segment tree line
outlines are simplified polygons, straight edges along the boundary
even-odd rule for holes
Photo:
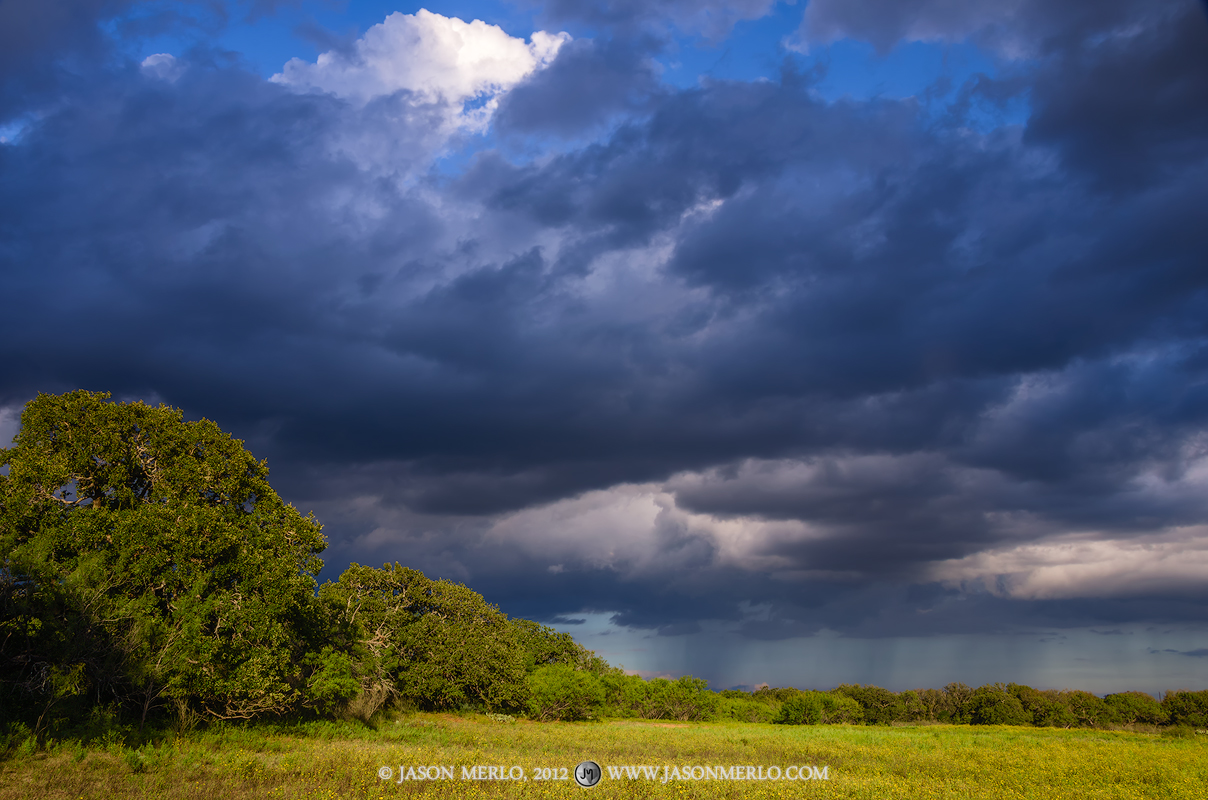
[[[13,447],[0,451],[0,721],[37,739],[101,713],[137,724],[310,715],[368,718],[390,706],[436,709],[476,708],[551,720],[620,716],[684,720],[731,719],[798,724],[837,722],[874,724],[916,720],[1065,726],[1139,723],[1208,726],[1208,693],[1181,692],[1158,701],[1135,692],[1099,698],[1084,692],[1052,693],[1014,685],[893,693],[877,687],[842,686],[828,693],[784,689],[714,693],[698,678],[644,680],[609,665],[566,635],[531,621],[510,618],[467,587],[427,576],[396,563],[377,568],[353,564],[336,580],[317,584],[325,542],[318,522],[283,501],[268,484],[268,467],[210,420],[187,422],[176,408],[111,402],[108,393],[41,394],[26,406]]]
[[[658,678],[649,681],[616,672],[598,674],[576,671],[559,663],[538,668],[530,676],[529,715],[538,719],[580,720],[601,717],[637,717],[681,720],[720,720],[797,725],[808,724],[852,724],[937,723],[983,725],[1031,725],[1041,727],[1118,727],[1139,725],[1208,728],[1208,691],[1178,691],[1166,693],[1160,702],[1149,694],[1133,691],[1099,696],[1080,690],[1040,690],[1020,684],[988,684],[975,689],[960,683],[950,683],[942,689],[925,689],[897,692],[873,685],[845,684],[829,691],[763,687],[750,692],[739,690],[709,691],[705,681],[685,676],[675,681]]]

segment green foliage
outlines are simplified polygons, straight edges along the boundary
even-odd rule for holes
[[[525,653],[526,671],[530,673],[542,666],[553,664],[563,664],[598,675],[611,671],[619,671],[609,665],[603,659],[579,645],[569,634],[557,631],[533,621],[522,619],[512,619],[511,623],[517,642]]]
[[[800,725],[804,724],[815,725],[820,723],[822,718],[822,699],[823,693],[814,691],[805,691],[790,696],[783,702],[773,721],[778,724]]]
[[[1080,727],[1098,727],[1109,721],[1112,715],[1109,708],[1102,699],[1088,692],[1077,690],[1059,692],[1059,699],[1068,708]]]
[[[70,695],[49,678],[80,667],[79,686],[87,685],[93,700],[114,701],[144,716],[171,697],[195,705],[214,718],[243,718],[291,709],[299,699],[304,677],[301,667],[318,631],[314,627],[314,579],[325,544],[318,523],[282,501],[267,483],[268,467],[210,421],[185,422],[180,411],[163,406],[108,402],[109,395],[79,391],[59,396],[41,395],[25,406],[14,447],[0,452],[0,464],[9,469],[0,479],[0,665],[7,706],[43,713]]]
[[[917,691],[908,690],[902,692],[898,695],[899,719],[910,722],[929,719],[926,707]]]
[[[764,686],[755,690],[751,696],[756,699],[766,702],[782,703],[797,695],[800,690],[790,687],[775,688]]]
[[[655,678],[647,683],[647,692],[641,707],[640,716],[653,719],[670,719],[684,721],[692,721],[712,718],[716,710],[717,696],[708,690],[707,681],[689,676],[683,676],[674,681],[663,678]]]
[[[1015,696],[1003,684],[989,684],[981,687],[973,691],[962,707],[962,715],[966,715],[972,725],[1023,725],[1031,722],[1030,716],[1024,709],[1019,699]]]
[[[335,650],[329,645],[310,659],[312,670],[306,686],[307,704],[323,713],[331,713],[344,706],[361,692],[361,685],[356,675],[353,660],[348,653]]]
[[[1077,724],[1078,718],[1058,692],[1037,690],[1031,687],[1015,684],[1009,684],[1006,689],[1018,699],[1029,721],[1034,725],[1040,727],[1055,727],[1068,728]]]
[[[942,721],[960,724],[966,724],[970,721],[967,712],[965,711],[966,705],[973,693],[973,689],[960,682],[953,682],[946,685],[942,691],[944,698],[942,716],[938,718]]]
[[[527,683],[529,691],[528,708],[531,718],[542,720],[561,720],[568,721],[590,719],[597,715],[605,700],[605,689],[599,677],[591,672],[575,669],[569,665],[556,663],[542,666],[528,676]]]
[[[661,677],[646,681],[639,677],[613,672],[600,677],[605,688],[607,713],[612,716],[633,716],[651,719],[668,719],[684,721],[711,719],[717,714],[720,699],[718,695],[708,690],[706,680],[685,676],[673,681]]]
[[[1168,693],[1162,698],[1161,706],[1168,716],[1170,724],[1178,726],[1189,726],[1197,728],[1208,728],[1208,691],[1177,691]]]
[[[781,703],[773,698],[759,697],[746,692],[731,690],[725,690],[719,693],[715,714],[717,719],[721,719],[752,723],[771,723],[778,713]]]
[[[953,711],[950,705],[948,695],[942,690],[928,688],[917,690],[916,695],[922,710],[921,719],[932,721],[950,721],[953,717]]]
[[[1158,725],[1168,722],[1169,714],[1156,699],[1146,693],[1133,691],[1107,695],[1102,699],[1112,714],[1113,721],[1123,724],[1131,724],[1138,723]]]
[[[847,696],[859,704],[863,712],[863,719],[868,724],[886,724],[903,719],[905,715],[905,709],[900,698],[892,691],[872,685],[844,684],[833,690],[835,694]]]
[[[522,707],[527,691],[525,683],[526,667],[532,658],[508,618],[468,587],[442,580],[434,581],[415,570],[396,564],[376,569],[352,563],[337,582],[321,586],[320,597],[328,609],[341,644],[351,653],[362,692],[375,693],[384,700],[392,696],[422,708],[454,708],[469,705],[493,709]]]
[[[860,703],[845,693],[833,692],[799,691],[785,700],[773,721],[778,724],[800,725],[809,724],[858,723],[864,719],[864,711]]]

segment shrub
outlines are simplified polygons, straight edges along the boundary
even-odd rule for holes
[[[773,699],[768,700],[756,698],[747,693],[728,690],[720,693],[716,710],[716,717],[720,719],[728,719],[742,722],[759,723],[770,723],[775,719],[782,705]]]
[[[376,698],[357,715],[364,716],[392,696],[420,707],[436,708],[481,707],[489,709],[517,708],[524,702],[527,653],[517,638],[517,630],[503,613],[467,587],[442,580],[431,580],[418,571],[395,564],[376,569],[352,563],[336,582],[323,584],[319,594],[331,618],[333,644],[351,653],[361,693],[353,702],[369,697]],[[343,692],[347,675],[342,663],[332,665],[333,681],[317,684]]]
[[[657,719],[672,719],[686,721],[709,719],[715,714],[718,698],[716,694],[708,691],[707,680],[684,676],[674,681],[658,678],[648,681],[646,694],[639,712],[642,717]]]
[[[858,723],[863,720],[863,710],[858,702],[846,695],[830,692],[804,691],[788,698],[783,704],[773,721],[779,724],[815,724]]]
[[[601,676],[606,694],[607,713],[617,716],[635,716],[651,719],[671,719],[685,721],[705,720],[716,716],[722,698],[707,689],[707,680],[684,676],[674,681],[658,677],[647,682],[638,676],[632,676],[616,673],[609,673]]]
[[[756,699],[766,702],[782,703],[795,696],[801,691],[793,687],[773,688],[764,686],[755,690],[751,696]]]
[[[528,708],[530,716],[535,719],[567,721],[589,719],[597,715],[605,700],[605,689],[599,678],[590,672],[578,670],[564,664],[550,664],[537,669],[528,676],[527,681],[529,692]]]
[[[822,698],[824,693],[813,691],[808,691],[798,693],[785,700],[781,706],[773,721],[777,724],[784,724],[797,725],[808,724],[812,725],[821,723],[823,711]]]

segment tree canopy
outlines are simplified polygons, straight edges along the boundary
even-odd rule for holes
[[[108,401],[109,394],[78,391],[59,396],[40,395],[25,407],[14,447],[0,451],[0,464],[8,470],[0,480],[0,601],[3,609],[0,660],[6,703],[32,693],[61,673],[77,674],[75,695],[91,694],[96,701],[139,702],[144,712],[168,700],[195,704],[202,712],[225,719],[287,709],[296,700],[302,679],[299,667],[317,632],[313,595],[325,543],[318,523],[283,501],[268,484],[268,467],[210,420],[186,422],[178,409]]]

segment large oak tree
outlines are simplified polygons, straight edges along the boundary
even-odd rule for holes
[[[40,717],[76,702],[117,704],[142,713],[167,702],[218,718],[240,718],[288,710],[300,701],[324,626],[314,594],[324,542],[318,523],[283,501],[268,485],[268,467],[210,420],[185,421],[179,409],[109,401],[109,394],[77,391],[62,395],[40,395],[25,407],[14,447],[0,451],[0,702],[13,711],[33,711]]]

